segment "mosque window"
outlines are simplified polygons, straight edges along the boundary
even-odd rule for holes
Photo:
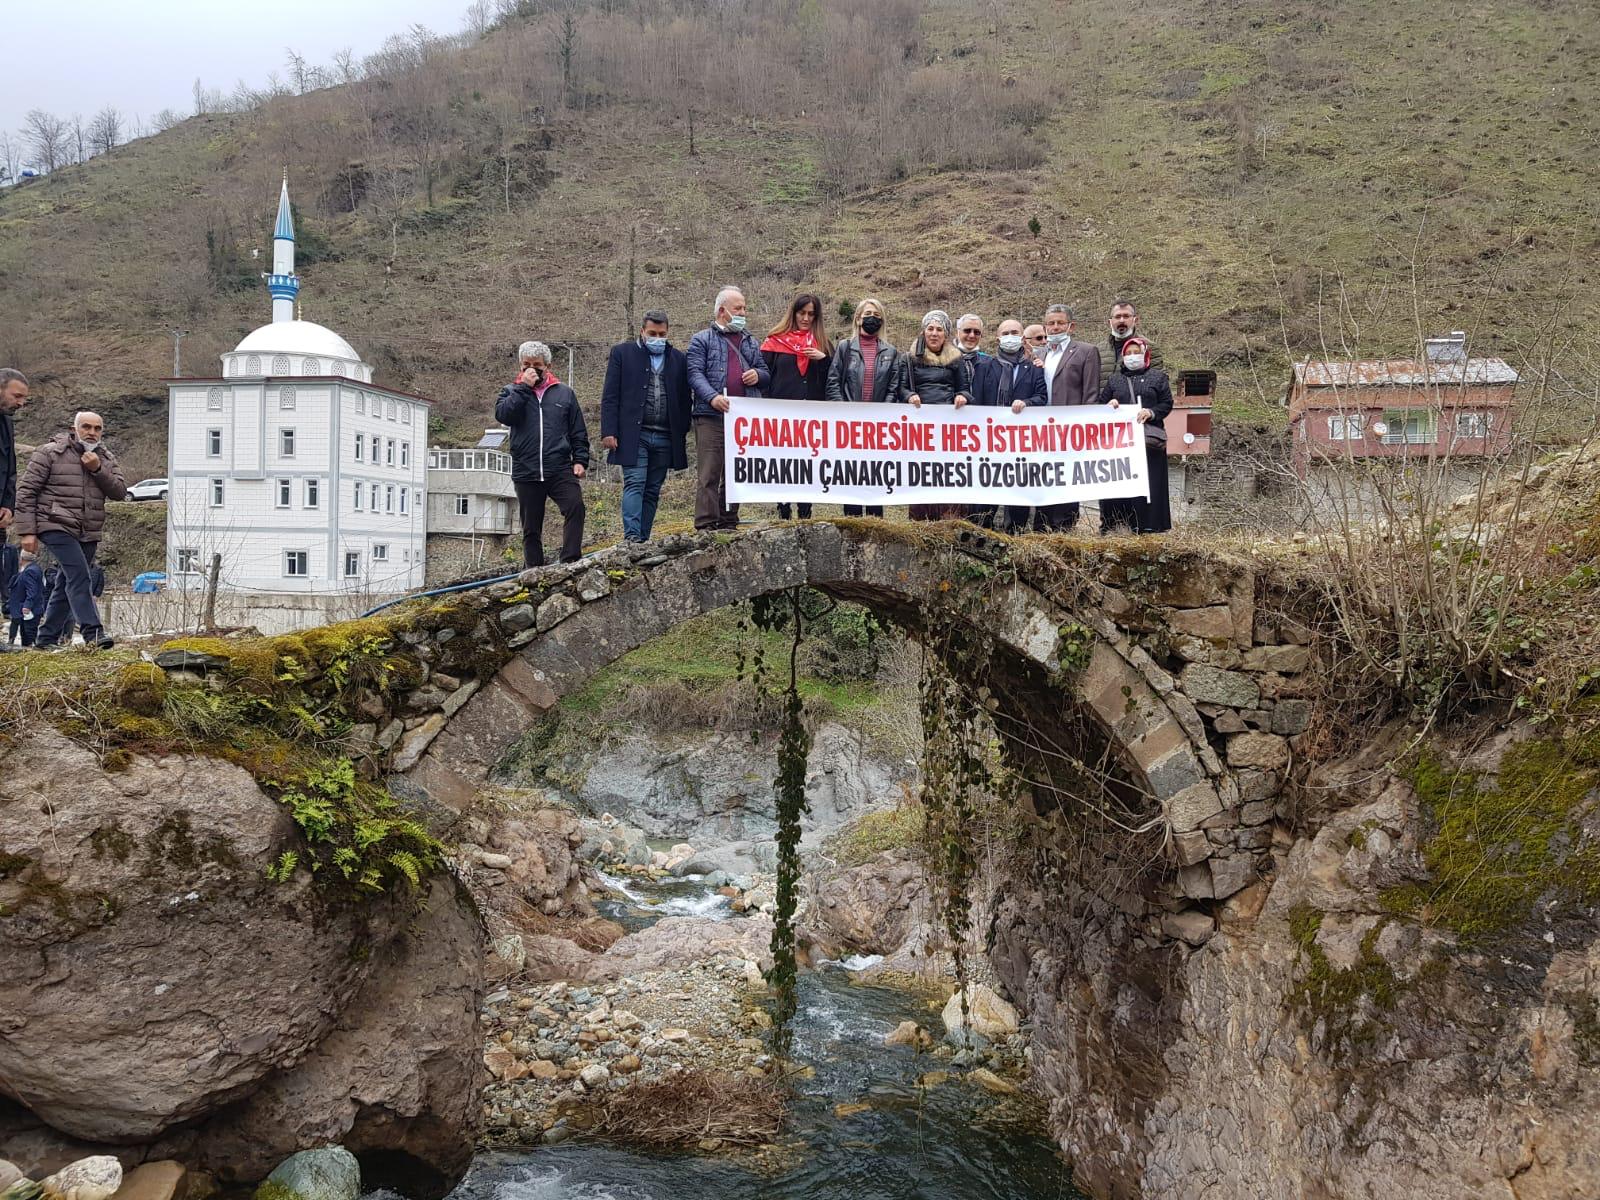
[[[249,355],[246,361],[245,373],[250,376],[256,376],[261,374],[261,358],[257,355]]]
[[[308,375],[321,375],[321,364],[319,359],[308,357],[303,360],[302,367],[302,373]]]
[[[343,363],[336,361],[332,365],[331,373],[336,376],[343,377],[346,375],[346,369]]]
[[[286,355],[279,355],[274,357],[272,364],[272,371],[274,375],[283,375],[287,374],[292,370],[290,360]]]
[[[279,389],[279,409],[291,410],[296,408],[297,399],[295,386],[284,386]]]
[[[404,424],[411,424],[412,418],[412,407],[408,404],[401,404],[401,417]]]
[[[221,411],[224,405],[225,389],[218,386],[208,388],[207,397],[207,409],[215,411]]]

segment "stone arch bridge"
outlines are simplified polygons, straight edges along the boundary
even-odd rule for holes
[[[1296,741],[1310,718],[1302,680],[1310,658],[1305,632],[1264,611],[1256,572],[1244,561],[1147,542],[1097,543],[1011,541],[971,527],[822,521],[759,527],[736,535],[677,534],[643,545],[623,545],[450,599],[448,617],[431,630],[426,613],[404,634],[424,681],[361,729],[395,790],[462,808],[518,739],[565,696],[629,651],[694,617],[802,584],[869,608],[934,644],[960,648],[960,669],[996,697],[996,726],[1033,783],[1038,811],[1072,804],[1075,786],[1059,769],[1064,762],[1097,763],[1123,814],[1155,830],[1162,852],[1149,880],[1161,895],[1155,925],[1183,933],[1182,908],[1210,909],[1271,872],[1272,823]],[[449,664],[461,658],[459,637],[471,640],[477,679]]]

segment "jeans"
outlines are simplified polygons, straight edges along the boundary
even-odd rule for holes
[[[1080,514],[1080,506],[1078,502],[1070,502],[1061,504],[1037,506],[1034,512],[1034,529],[1039,532],[1066,532],[1072,530],[1077,524]]]
[[[30,647],[35,644],[37,627],[40,619],[36,616],[32,618],[13,617],[10,621],[8,636],[8,644],[15,644],[20,636],[21,644],[25,647]]]
[[[41,646],[55,645],[60,641],[70,619],[79,625],[86,642],[94,640],[101,634],[101,621],[91,588],[90,570],[98,549],[98,541],[82,542],[63,532],[47,531],[38,535],[60,565],[65,585],[52,590],[37,635],[37,644]]]
[[[563,536],[560,562],[572,562],[582,557],[582,541],[586,509],[583,501],[580,482],[569,467],[547,469],[545,480],[514,480],[522,524],[525,564],[529,567],[545,566],[542,533],[547,499],[555,502],[563,518]]]
[[[792,519],[795,506],[785,502],[778,502],[776,508],[778,517],[783,520]],[[811,503],[802,502],[797,505],[800,519],[810,519],[813,514],[813,507]]]
[[[867,516],[880,518],[884,516],[884,506],[869,506],[865,507],[857,505],[843,505],[843,515],[847,517],[854,517]]]
[[[669,471],[672,455],[671,435],[663,431],[645,429],[640,432],[636,464],[622,467],[623,485],[621,512],[625,540],[642,542],[649,539],[657,510],[661,489]]]

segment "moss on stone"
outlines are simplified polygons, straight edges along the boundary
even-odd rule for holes
[[[1503,754],[1497,781],[1489,787],[1474,773],[1449,767],[1434,757],[1423,756],[1409,773],[1419,801],[1436,828],[1422,852],[1432,880],[1389,889],[1382,895],[1386,907],[1397,913],[1413,914],[1473,939],[1504,934],[1529,917],[1537,903],[1550,898],[1583,905],[1600,899],[1600,846],[1583,832],[1582,819],[1593,807],[1592,793],[1600,782],[1600,734],[1591,734],[1530,740],[1512,747]]]
[[[1413,985],[1401,980],[1376,951],[1376,942],[1388,919],[1380,920],[1362,939],[1355,964],[1347,968],[1336,968],[1316,941],[1325,915],[1303,904],[1292,909],[1289,915],[1290,936],[1297,948],[1302,974],[1288,993],[1288,1008],[1299,1015],[1309,1030],[1321,1021],[1331,1046],[1347,1039],[1354,1045],[1369,1044],[1387,1024],[1383,1015],[1393,1010],[1399,997]]]
[[[893,809],[866,814],[841,831],[833,841],[831,847],[834,857],[843,867],[862,866],[886,851],[910,848],[920,842],[926,823],[926,814],[920,805],[904,805]]]
[[[97,859],[109,857],[120,863],[127,861],[136,846],[135,839],[118,825],[114,824],[97,827],[90,836],[90,840],[93,856]]]
[[[269,1178],[257,1186],[253,1200],[304,1200],[300,1193],[279,1181]]]
[[[166,674],[162,669],[149,662],[140,661],[127,664],[118,673],[116,683],[116,694],[120,703],[132,712],[149,716],[160,712],[167,688]]]

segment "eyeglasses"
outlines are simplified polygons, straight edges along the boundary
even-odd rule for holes
[[[962,336],[971,335],[981,337],[982,335],[982,331],[977,329],[968,328],[957,331]]]

